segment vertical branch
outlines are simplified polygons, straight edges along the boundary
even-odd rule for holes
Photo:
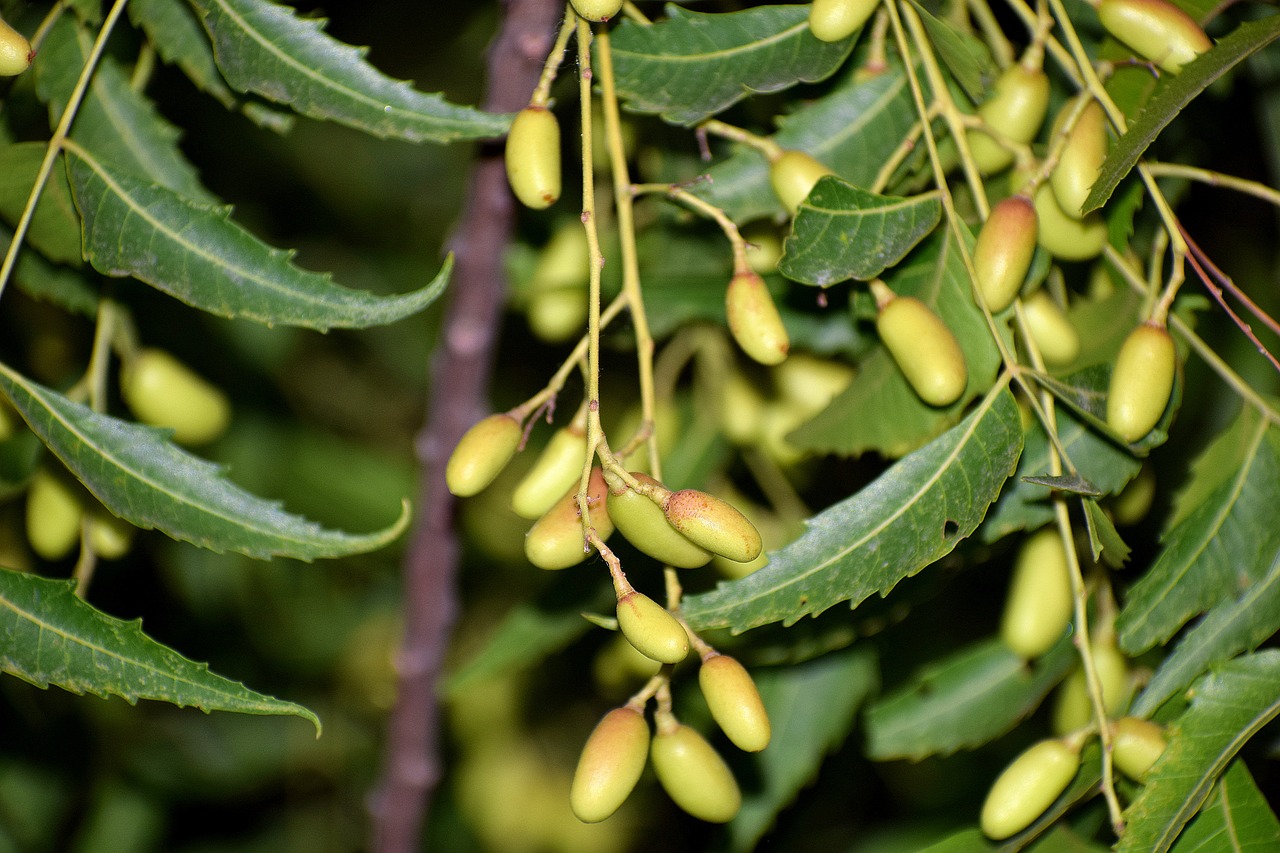
[[[389,720],[383,773],[371,802],[372,850],[378,853],[407,853],[421,849],[420,836],[432,794],[442,774],[438,745],[439,713],[437,683],[457,609],[455,583],[459,546],[453,527],[454,502],[445,485],[444,468],[450,452],[465,430],[487,410],[487,393],[505,287],[502,256],[515,222],[515,204],[507,186],[501,145],[482,148],[471,175],[464,210],[450,241],[456,262],[440,343],[433,356],[426,422],[417,442],[422,476],[415,529],[404,567],[405,631],[397,664],[399,678],[397,700]],[[486,109],[496,112],[516,111],[525,105],[535,85],[564,7],[562,0],[506,0],[504,22],[488,53]]]

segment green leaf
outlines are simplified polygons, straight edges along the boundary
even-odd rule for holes
[[[996,849],[979,829],[964,829],[926,848],[920,853],[987,853]]]
[[[194,663],[142,633],[140,621],[123,621],[101,613],[75,595],[75,581],[48,579],[0,568],[0,669],[43,689],[52,684],[79,695],[118,696],[133,704],[142,698],[163,701],[178,705],[256,715],[294,715],[312,722],[318,738],[322,727],[315,713],[302,706],[263,695],[208,671],[208,664]]]
[[[1127,131],[1116,143],[1107,158],[1083,206],[1083,213],[1102,208],[1120,182],[1132,169],[1160,133],[1193,100],[1213,83],[1245,59],[1280,37],[1280,15],[1272,15],[1260,20],[1244,22],[1217,43],[1213,48],[1183,67],[1180,74],[1164,74],[1156,91],[1135,120],[1129,123]]]
[[[931,443],[897,462],[868,487],[810,519],[806,532],[793,543],[771,554],[769,565],[748,577],[684,599],[683,613],[695,629],[729,627],[736,633],[779,620],[788,625],[847,600],[851,608],[874,593],[887,594],[896,584],[949,553],[976,528],[1015,465],[1022,446],[1020,420],[1013,397],[1004,385],[992,391],[967,419]]]
[[[1263,853],[1280,849],[1280,823],[1243,762],[1236,760],[1220,779],[1198,816],[1189,824],[1172,849],[1176,853],[1220,853],[1226,851],[1241,853],[1252,851]]]
[[[732,850],[751,851],[782,810],[815,778],[825,755],[838,747],[848,736],[860,707],[878,686],[878,672],[874,654],[856,646],[844,651],[832,653],[799,665],[753,670],[753,675],[772,724],[772,743],[755,759],[761,784],[744,791],[742,809],[727,828]]]
[[[1173,635],[1186,621],[1264,576],[1280,546],[1280,525],[1275,524],[1275,512],[1280,503],[1280,456],[1271,442],[1266,440],[1269,425],[1261,420],[1246,440],[1247,451],[1242,465],[1178,526],[1164,534],[1161,552],[1154,565],[1129,591],[1128,599],[1117,620],[1116,627],[1122,649],[1132,655],[1163,642]]]
[[[1280,713],[1280,651],[1271,650],[1235,659],[1195,684],[1189,709],[1169,729],[1169,744],[1164,754],[1148,772],[1140,794],[1124,813],[1128,828],[1116,847],[1118,853],[1162,853],[1170,849],[1184,826],[1207,800],[1215,783],[1248,739]]]
[[[68,165],[75,199],[84,221],[84,254],[98,271],[111,276],[133,276],[196,308],[218,315],[325,330],[335,327],[361,328],[393,322],[424,309],[438,297],[446,285],[451,268],[450,259],[433,281],[417,291],[397,296],[382,296],[336,286],[328,276],[301,270],[291,263],[292,253],[269,247],[231,221],[229,209],[199,204],[126,173],[111,170],[106,163],[84,153],[68,154]]]
[[[690,126],[753,94],[779,91],[800,82],[818,82],[833,73],[851,52],[855,38],[829,44],[813,37],[808,28],[808,8],[804,5],[762,6],[737,12],[718,14],[693,12],[668,3],[665,19],[646,26],[627,19],[616,29],[611,42],[618,95],[632,112],[659,113],[670,122]]]
[[[39,201],[25,240],[42,255],[55,262],[78,266],[83,263],[79,238],[80,218],[74,204],[64,168],[59,168],[63,159],[60,154]],[[6,144],[0,148],[0,216],[10,223],[16,224],[24,210],[46,151],[46,144],[38,142]],[[13,232],[5,229],[6,244]]]
[[[1051,688],[1064,677],[1077,658],[1070,640],[1065,636],[1050,652],[1030,664],[994,638],[961,650],[927,666],[895,692],[876,701],[866,712],[867,755],[874,760],[910,759],[919,760],[932,755],[947,755],[962,749],[971,749],[1001,736],[1034,711]]]
[[[101,286],[95,281],[92,285],[80,271],[49,263],[36,252],[27,251],[20,254],[14,272],[15,281],[22,291],[32,298],[52,304],[68,312],[91,318],[96,315]],[[0,227],[0,247],[7,249],[13,233],[7,228]]]
[[[1085,512],[1086,526],[1090,541],[1092,558],[1095,562],[1100,558],[1113,568],[1121,568],[1129,557],[1131,550],[1120,535],[1109,515],[1104,511],[1095,499],[1086,499],[1082,501]]]
[[[825,287],[851,278],[865,281],[878,276],[887,268],[895,265],[937,225],[941,216],[941,204],[937,192],[908,198],[891,197],[869,193],[833,177],[823,177],[798,209],[778,270],[792,280]]]
[[[382,138],[445,143],[458,140],[498,137],[505,133],[511,118],[449,103],[442,96],[415,91],[408,83],[385,76],[365,60],[366,50],[337,41],[323,32],[324,19],[299,18],[292,8],[261,0],[190,0],[211,35],[217,65],[233,89],[255,93],[312,118],[335,121]]]
[[[384,546],[400,535],[409,521],[407,501],[398,520],[384,530],[358,535],[335,531],[282,511],[278,504],[260,499],[228,483],[217,466],[191,455],[165,440],[166,432],[97,413],[0,365],[0,389],[44,443],[110,511],[142,529],[159,529],[170,536],[215,551],[233,551],[257,558],[287,556],[303,560],[367,552]]]
[[[972,102],[980,103],[1000,72],[985,44],[972,33],[959,30],[950,22],[937,18],[913,0],[911,6],[921,19],[925,29],[939,56]]]

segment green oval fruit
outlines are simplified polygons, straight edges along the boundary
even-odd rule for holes
[[[1050,86],[1047,76],[1040,67],[1029,68],[1020,63],[1015,63],[1005,70],[996,81],[991,94],[978,108],[978,115],[984,120],[987,130],[972,129],[967,135],[970,152],[976,165],[983,174],[990,174],[1008,167],[1014,160],[1014,153],[992,137],[990,131],[1012,143],[1027,144],[1034,140],[1044,120],[1047,110]]]
[[[1034,205],[1039,221],[1038,241],[1040,246],[1058,259],[1069,261],[1089,260],[1100,254],[1107,244],[1108,232],[1105,220],[1095,211],[1080,219],[1068,215],[1059,204],[1050,185],[1046,183],[1039,185],[1034,195]]]
[[[669,494],[662,508],[669,523],[695,544],[714,554],[718,554],[738,562],[746,562],[756,559],[763,547],[759,532],[745,516],[731,505],[708,494],[694,489],[686,489]]]
[[[541,517],[532,526],[525,536],[525,555],[533,565],[546,570],[565,569],[583,562],[590,550],[586,543],[577,501],[577,488],[575,485]],[[589,522],[603,542],[613,533],[613,525],[605,508],[607,488],[599,467],[591,471],[587,495],[589,510]]]
[[[626,695],[660,671],[662,663],[641,653],[619,632],[611,632],[609,637],[593,658],[592,667],[593,678],[604,696]]]
[[[687,656],[689,647],[688,635],[683,626],[664,608],[652,599],[638,592],[631,590],[618,599],[616,609],[619,628],[628,641],[641,653],[659,662],[670,664],[678,663]]]
[[[830,358],[822,358],[803,352],[790,354],[787,360],[773,371],[774,383],[786,405],[801,412],[805,418],[812,417],[826,408],[834,398],[845,391],[856,376],[856,371],[849,364]]]
[[[778,158],[771,161],[769,170],[770,182],[775,193],[789,214],[794,216],[799,207],[822,177],[834,174],[832,170],[805,152],[797,150],[786,150]]]
[[[629,705],[612,710],[601,719],[584,745],[573,779],[570,794],[570,806],[578,819],[588,823],[596,823],[610,817],[626,800],[642,774],[648,755],[650,738],[648,725],[642,712]]]
[[[820,40],[831,43],[841,41],[852,35],[862,27],[879,6],[879,0],[812,0],[809,16],[809,26],[813,35]]]
[[[28,541],[33,551],[40,557],[47,560],[58,560],[68,555],[80,540],[83,513],[82,492],[70,476],[40,468],[34,475],[28,489],[26,503],[26,531]]]
[[[767,746],[771,738],[771,724],[755,683],[747,671],[735,658],[717,653],[703,660],[699,672],[699,684],[713,718],[733,744],[746,752],[759,752]]]
[[[1167,744],[1162,727],[1152,721],[1129,717],[1123,717],[1113,723],[1111,729],[1114,763],[1123,773],[1136,781],[1141,781],[1151,767],[1165,751]]]
[[[106,560],[114,560],[123,557],[130,549],[136,529],[132,524],[100,508],[89,513],[88,528],[88,541],[95,555]]]
[[[1077,750],[1059,740],[1050,739],[1038,742],[1019,755],[998,777],[990,790],[982,808],[980,822],[983,833],[993,840],[1001,840],[1010,837],[1033,823],[1064,791],[1076,774],[1079,764],[1079,755]]]
[[[1128,483],[1119,494],[1112,499],[1111,506],[1113,519],[1117,525],[1128,526],[1136,524],[1144,519],[1153,504],[1156,491],[1156,478],[1150,467],[1144,465],[1133,480]]]
[[[1060,151],[1058,162],[1050,175],[1050,184],[1061,209],[1072,218],[1080,218],[1082,208],[1105,160],[1108,152],[1107,121],[1101,105],[1090,98],[1081,111]],[[1074,102],[1069,102],[1060,110],[1054,133],[1058,132],[1057,127],[1073,110]],[[1079,97],[1089,98],[1087,92]]]
[[[1079,334],[1071,320],[1047,291],[1041,288],[1024,301],[1024,316],[1030,334],[1046,364],[1059,367],[1071,364],[1080,355],[1081,343]]]
[[[512,494],[511,509],[524,518],[537,519],[547,512],[581,477],[586,458],[586,434],[579,425],[572,423],[555,432],[533,465],[517,485]]]
[[[778,365],[786,359],[790,345],[788,334],[766,284],[759,274],[749,269],[735,274],[726,289],[726,308],[729,328],[735,340],[746,354],[759,363],[767,365]]]
[[[967,366],[963,352],[954,336],[942,320],[924,303],[913,297],[895,297],[882,306],[876,321],[876,327],[882,341],[918,396],[928,404],[939,407],[948,406],[960,398],[968,383]]]
[[[974,249],[973,260],[978,288],[988,309],[993,313],[999,313],[1009,306],[1017,295],[1031,265],[1037,243],[1038,218],[1031,200],[1027,196],[1015,195],[1003,200],[995,206],[979,232]]]
[[[1028,659],[1038,658],[1055,645],[1069,626],[1073,613],[1073,599],[1068,563],[1061,538],[1056,528],[1049,526],[1031,535],[1022,545],[1017,558],[1001,624],[1001,637],[1006,646],[1022,657]]]
[[[1107,400],[1107,422],[1125,441],[1134,442],[1147,435],[1159,421],[1169,403],[1176,373],[1176,348],[1171,337],[1163,327],[1150,324],[1141,324],[1127,337],[1121,348],[1110,381]]]
[[[1164,0],[1103,0],[1097,6],[1098,17],[1106,30],[1141,56],[1170,73],[1177,74],[1184,65],[1212,47],[1212,43],[1199,25],[1182,9]]]
[[[704,565],[711,560],[711,552],[695,544],[674,528],[668,521],[661,507],[650,498],[632,491],[623,484],[619,490],[610,489],[607,500],[608,512],[616,527],[626,539],[642,551],[662,563],[678,568],[696,568]],[[660,485],[655,479],[641,472],[631,472],[636,479],[647,484]]]
[[[446,484],[451,493],[459,497],[469,497],[479,493],[491,483],[509,462],[522,440],[521,424],[507,413],[489,415],[471,427],[458,442],[446,465]]]
[[[206,444],[221,436],[229,425],[231,410],[227,396],[165,351],[148,348],[141,350],[122,372],[121,392],[125,402],[140,421],[155,426],[172,428],[174,441],[188,445]]]
[[[766,408],[770,403],[752,379],[735,369],[724,380],[716,399],[718,403],[718,410],[720,431],[729,442],[742,447],[754,446],[761,441]]]
[[[517,199],[531,209],[545,209],[558,200],[561,190],[560,151],[560,134],[558,122],[554,114],[544,106],[529,106],[517,113],[509,131],[505,148],[505,164],[510,186]]]
[[[712,823],[726,823],[738,813],[741,805],[741,794],[731,771],[711,745],[695,730],[682,723],[667,731],[659,730],[652,740],[650,752],[655,772],[663,788],[678,806],[692,816]]]
[[[1102,692],[1103,705],[1108,718],[1118,714],[1127,707],[1130,697],[1130,682],[1127,661],[1114,643],[1095,640],[1092,646],[1093,660]],[[1094,719],[1093,706],[1089,698],[1086,675],[1082,667],[1077,667],[1058,689],[1054,703],[1052,725],[1055,734],[1066,735],[1088,726]]]
[[[27,38],[12,28],[7,22],[0,20],[0,76],[14,76],[22,73],[29,68],[34,54]]]
[[[571,0],[571,4],[578,15],[588,21],[601,22],[607,21],[617,15],[622,6],[622,0]]]
[[[574,219],[559,226],[539,254],[528,283],[528,296],[524,311],[530,328],[539,339],[552,344],[563,343],[582,333],[586,323],[588,311],[588,275],[589,248],[585,231],[580,222]]]

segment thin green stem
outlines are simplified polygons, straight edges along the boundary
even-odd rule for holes
[[[1276,207],[1280,207],[1280,191],[1260,183],[1215,171],[1187,165],[1148,161],[1146,165],[1149,172],[1156,177],[1172,177],[1183,178],[1214,186],[1218,186],[1256,197]]]
[[[550,90],[555,80],[564,57],[569,39],[574,32],[578,19],[566,5],[566,14],[554,44],[545,61],[542,73],[530,99],[529,105],[535,107],[546,107],[550,99]]]

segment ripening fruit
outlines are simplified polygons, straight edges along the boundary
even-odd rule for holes
[[[1123,773],[1136,781],[1141,781],[1146,773],[1165,751],[1167,744],[1162,727],[1152,721],[1123,716],[1112,724],[1111,731],[1114,763]]]
[[[601,22],[607,21],[617,15],[622,6],[622,0],[571,0],[571,4],[578,15],[588,21]]]
[[[662,563],[677,568],[695,568],[705,565],[712,557],[711,552],[695,544],[674,528],[668,521],[661,507],[650,498],[632,491],[619,481],[616,488],[610,488],[607,500],[608,512],[616,527],[626,539],[642,551]],[[655,479],[641,472],[631,472],[636,479],[647,484],[660,485]]]
[[[803,352],[793,354],[773,371],[774,383],[778,389],[782,401],[789,407],[800,411],[806,419],[825,409],[834,398],[846,390],[855,377],[856,371],[847,363],[828,358],[822,358]]]
[[[832,170],[805,152],[798,150],[787,150],[771,161],[769,170],[770,182],[775,193],[789,214],[794,216],[817,182],[823,177],[835,174]]]
[[[1038,218],[1030,198],[1015,194],[994,206],[978,234],[973,255],[973,261],[978,287],[988,309],[993,313],[999,313],[1009,306],[1017,295],[1031,265],[1037,243]]]
[[[777,365],[786,359],[790,345],[788,334],[768,288],[761,276],[749,268],[735,273],[726,290],[726,308],[729,328],[735,340],[746,354],[759,363],[767,365]]]
[[[492,414],[473,425],[458,442],[446,465],[446,482],[450,492],[459,497],[468,497],[479,493],[493,481],[508,463],[516,451],[522,439],[522,429],[519,422],[507,413]]]
[[[612,709],[601,719],[583,747],[573,779],[570,795],[570,805],[576,817],[587,823],[599,822],[611,816],[627,798],[642,774],[648,755],[650,738],[648,725],[641,710],[629,706]]]
[[[88,524],[88,542],[95,555],[102,559],[113,560],[123,557],[131,547],[136,528],[127,521],[99,508],[89,513]]]
[[[1203,30],[1185,11],[1166,0],[1103,0],[1096,6],[1100,21],[1108,32],[1143,57],[1170,73],[1177,74],[1184,65],[1212,47],[1212,43]]]
[[[879,0],[813,0],[809,15],[809,24],[812,35],[825,42],[836,42],[844,40],[860,29],[879,6]]]
[[[574,422],[554,433],[533,465],[514,489],[511,500],[511,509],[524,518],[537,519],[547,512],[566,491],[580,480],[586,458],[586,434],[582,427]]]
[[[71,477],[42,468],[34,474],[28,489],[26,503],[26,530],[28,541],[33,551],[40,557],[47,560],[57,560],[68,555],[79,541],[81,533],[81,523],[84,511],[81,492]]]
[[[666,609],[652,599],[634,590],[630,590],[617,600],[617,615],[619,628],[628,641],[641,653],[659,662],[673,664],[681,661],[688,655],[689,643],[686,630]]]
[[[991,94],[978,108],[978,114],[984,121],[987,128],[1012,143],[1026,144],[1034,140],[1044,120],[1047,110],[1050,86],[1048,77],[1039,66],[1029,67],[1019,62],[1006,69],[996,81]],[[967,135],[970,152],[976,165],[983,174],[990,174],[1008,167],[1014,160],[1013,152],[998,142],[985,130],[973,129]]]
[[[1107,400],[1107,422],[1125,441],[1134,442],[1147,435],[1160,419],[1168,405],[1172,392],[1176,369],[1176,349],[1172,338],[1164,327],[1147,323],[1139,326],[1127,337],[1120,350],[1110,381]]]
[[[1123,711],[1127,707],[1130,697],[1130,682],[1127,661],[1114,643],[1095,639],[1092,645],[1092,655],[1102,692],[1103,705],[1107,715],[1111,717]],[[1094,719],[1093,706],[1089,697],[1085,672],[1082,667],[1077,667],[1058,689],[1054,702],[1052,728],[1056,734],[1065,735],[1088,726]]]
[[[1051,739],[1037,742],[1013,760],[995,781],[983,804],[980,821],[982,831],[994,841],[1008,838],[1029,826],[1063,793],[1076,774],[1079,764],[1078,749],[1060,740]]]
[[[585,230],[579,221],[571,220],[558,227],[539,254],[528,283],[525,313],[530,329],[539,339],[549,343],[562,343],[580,334],[585,326],[588,313],[588,264],[589,248]]]
[[[641,653],[619,632],[611,632],[609,637],[593,658],[592,671],[594,679],[602,694],[608,696],[629,694],[660,671],[661,663]]]
[[[1150,467],[1145,465],[1111,502],[1112,518],[1117,525],[1128,526],[1136,524],[1145,518],[1153,504],[1156,491],[1156,478]]]
[[[650,752],[655,772],[663,788],[678,806],[692,816],[712,823],[726,823],[737,814],[741,805],[741,793],[731,771],[711,745],[695,730],[682,723],[665,731],[661,726],[652,740]]]
[[[735,658],[714,652],[702,662],[699,672],[699,684],[713,718],[733,744],[744,751],[755,752],[763,750],[771,740],[771,724],[755,683],[747,671]]]
[[[939,407],[948,406],[960,398],[968,383],[967,363],[959,344],[945,323],[924,303],[913,297],[895,297],[881,306],[876,325],[880,338],[918,396],[928,404]]]
[[[663,506],[663,511],[669,523],[695,544],[711,552],[738,562],[747,562],[755,559],[762,550],[762,540],[758,531],[742,513],[728,503],[698,490],[686,489],[669,494]]]
[[[724,380],[717,395],[719,427],[721,432],[728,441],[736,445],[746,447],[753,446],[761,442],[766,408],[770,403],[752,379],[735,369]],[[783,365],[791,363],[795,358],[789,358]]]
[[[155,426],[172,428],[174,441],[188,445],[205,444],[221,436],[230,422],[230,404],[225,394],[166,352],[158,349],[144,348],[123,368],[121,378],[121,393],[127,405],[140,421]]]
[[[525,554],[532,564],[545,570],[558,570],[568,568],[584,561],[589,550],[585,542],[583,526],[577,501],[577,486],[573,486],[559,501],[532,525],[525,537]],[[590,523],[603,542],[613,533],[613,525],[605,508],[607,489],[601,470],[597,467],[592,470],[587,493]]]
[[[1088,103],[1083,107],[1060,152],[1058,161],[1050,176],[1050,185],[1063,212],[1074,218],[1080,218],[1082,208],[1105,160],[1108,152],[1107,121],[1101,105],[1084,93],[1080,97],[1089,98]],[[1074,102],[1070,102],[1060,110],[1053,134],[1058,132],[1057,125],[1073,112]]]
[[[1039,220],[1038,243],[1055,258],[1066,261],[1088,260],[1100,254],[1107,244],[1108,232],[1106,222],[1098,212],[1094,211],[1082,218],[1076,218],[1067,214],[1058,202],[1050,185],[1043,182],[1034,193],[1034,205]]]
[[[1070,365],[1080,355],[1081,343],[1079,334],[1071,320],[1049,293],[1043,287],[1026,299],[1023,304],[1024,316],[1030,334],[1046,364],[1052,367]]]
[[[1055,527],[1049,526],[1034,533],[1022,545],[1017,558],[1001,624],[1001,640],[1012,650],[1025,659],[1038,658],[1058,642],[1070,623],[1073,613],[1073,599],[1068,564],[1061,537]]]
[[[517,113],[509,131],[505,147],[505,165],[511,189],[520,202],[533,209],[545,209],[558,200],[561,190],[560,155],[560,134],[558,122],[554,114],[544,106],[531,105]]]
[[[14,76],[22,73],[28,69],[34,54],[27,38],[15,30],[6,22],[0,19],[0,76]]]

